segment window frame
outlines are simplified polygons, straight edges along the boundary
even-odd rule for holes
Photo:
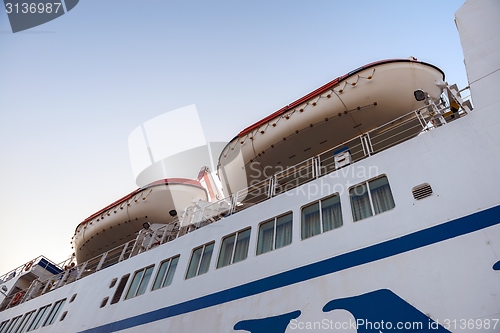
[[[330,195],[314,201],[308,203],[300,208],[300,234],[301,240],[305,240],[322,234],[326,232],[341,228],[344,224],[344,218],[342,212],[342,203],[340,193],[337,192]],[[341,224],[339,227],[335,227],[331,229],[324,230],[323,207],[323,202],[333,198],[337,198],[338,202],[340,206],[340,215],[341,221],[340,219]],[[319,233],[304,237],[303,224],[304,215],[303,214],[304,209],[308,208],[315,205],[318,205],[319,221],[319,227],[320,225]]]
[[[210,267],[211,261],[212,256],[213,256],[215,241],[211,241],[195,248],[191,251],[191,254],[190,259],[188,263],[187,268],[185,275],[185,280],[193,278],[197,276],[202,275],[208,272]],[[201,264],[202,264],[205,257],[206,249],[206,248],[212,245],[211,252],[207,265],[207,270],[203,272],[200,273]],[[196,269],[193,275],[189,275],[191,270],[191,264],[192,264],[195,252],[200,249],[201,249],[201,253],[197,260]]]
[[[285,247],[293,243],[293,211],[289,211],[279,215],[272,218],[259,223],[258,227],[257,236],[257,241],[256,248],[255,252],[257,256],[263,254]],[[282,246],[276,247],[277,229],[277,223],[280,218],[288,216],[289,214],[291,217],[290,224],[291,222],[291,228],[290,241]],[[273,230],[272,245],[270,250],[259,252],[261,236],[261,227],[265,224],[269,223],[273,221]]]
[[[19,318],[20,320],[22,317],[22,315],[19,315],[13,318],[12,319],[8,325],[8,326],[5,327],[5,333],[12,333],[19,322]],[[4,332],[2,327],[1,329],[0,327],[0,332]]]
[[[152,291],[158,290],[166,287],[170,286],[173,280],[173,276],[174,276],[177,268],[180,256],[180,254],[176,254],[178,255],[173,256],[162,261],[159,266],[158,270],[152,285],[151,290]],[[162,268],[163,265],[168,262],[168,265],[164,272],[160,282],[159,287],[155,288],[155,286],[160,275]],[[172,261],[173,261],[176,260],[175,265],[173,269],[172,275],[172,279],[169,283],[165,285],[165,281],[166,282],[171,270],[172,266]]]
[[[24,315],[16,329],[13,333],[16,333],[23,332],[25,328],[27,328],[30,321],[33,315],[36,311],[37,310],[33,310],[24,314]]]
[[[394,200],[394,196],[388,178],[386,174],[382,174],[378,176],[359,183],[349,188],[348,191],[352,217],[353,222],[356,222],[372,217],[394,209],[396,206],[396,201]],[[385,178],[387,182],[389,188],[389,192],[391,196],[393,205],[391,208],[378,212],[376,212],[375,206],[373,200],[372,193],[372,189],[370,184],[378,180]],[[354,212],[354,207],[351,194],[351,190],[362,186],[364,186],[368,195],[368,199],[370,206],[370,215],[356,219],[356,215]]]
[[[216,268],[217,269],[229,266],[235,263],[243,261],[248,258],[248,254],[250,242],[251,232],[251,227],[248,227],[222,237],[217,261]],[[245,257],[235,262],[236,249],[240,240],[240,235],[248,231],[249,232],[247,245]],[[226,264],[222,263],[221,265],[221,256],[223,252],[224,241],[229,238],[234,236],[235,238],[232,246],[231,253],[229,263]]]
[[[51,307],[52,304],[48,304],[39,308],[35,315],[35,316],[28,326],[25,332],[29,332],[39,328],[40,327],[45,316],[47,314],[47,310]]]
[[[111,297],[110,305],[112,305],[118,303],[123,295],[123,293],[130,277],[130,273],[127,273],[120,278],[120,281],[117,287],[116,288],[112,298]]]
[[[4,330],[5,328],[6,330],[8,323],[9,325],[10,319],[3,321],[0,323],[0,332],[3,332]]]
[[[135,271],[128,288],[126,294],[125,292],[124,300],[126,300],[134,298],[144,294],[146,291],[150,281],[153,274],[155,265],[154,264],[142,268],[142,269]],[[134,286],[134,282],[137,275],[142,272],[142,274],[136,286],[135,287]],[[144,279],[146,275],[146,273],[151,268],[151,272],[144,285]],[[139,290],[144,286],[142,293],[139,294]],[[135,290],[132,294],[129,293],[133,290],[133,286]]]
[[[48,326],[54,323],[59,315],[66,301],[66,298],[64,298],[54,303],[54,304],[51,309],[42,326],[43,327]]]

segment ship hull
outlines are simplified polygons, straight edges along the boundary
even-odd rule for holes
[[[380,330],[440,332],[477,332],[488,327],[491,332],[500,329],[498,299],[487,286],[498,284],[498,273],[492,269],[492,251],[485,243],[490,239],[500,236],[500,227],[496,224],[454,237],[452,230],[446,239],[430,244],[417,240],[421,235],[430,236],[435,230],[429,229],[400,238],[405,242],[404,246],[397,245],[398,239],[384,242],[292,269],[250,282],[223,289],[210,288],[211,292],[182,301],[168,297],[158,309],[138,301],[116,308],[128,314],[125,319],[121,316],[101,320],[104,324],[80,333],[116,332],[124,329],[128,332],[194,332],[203,329],[210,332],[246,332],[289,333],[297,331],[320,332],[327,330],[346,332],[376,332]],[[482,213],[464,218],[472,223],[482,218]],[[243,272],[235,267],[234,274],[251,274],[247,271]],[[451,221],[449,227],[457,226],[461,221]],[[470,245],[473,250],[464,250],[464,242]],[[136,306],[150,311],[136,311]],[[477,287],[471,288],[471,283],[476,283]],[[301,254],[291,252],[288,256]],[[224,280],[226,286],[230,283]]]
[[[499,332],[500,327],[500,197],[498,193],[500,154],[500,102],[497,93],[485,100],[481,88],[488,87],[490,93],[497,91],[500,72],[485,58],[478,71],[472,71],[471,90],[479,89],[477,104],[482,106],[469,112],[463,108],[456,119],[442,124],[415,137],[324,174],[317,174],[305,183],[281,193],[274,193],[261,202],[238,210],[240,203],[232,197],[227,215],[210,217],[205,224],[189,225],[185,234],[107,266],[106,252],[93,260],[100,263],[94,266],[78,265],[78,277],[71,281],[54,271],[50,276],[58,281],[36,280],[44,289],[36,295],[31,286],[27,293],[35,296],[12,305],[4,299],[0,313],[0,333],[17,326],[19,331],[60,332],[96,333],[113,332],[229,332],[276,333],[340,331],[345,332]],[[493,0],[467,2],[455,21],[468,35],[464,45],[481,54],[498,53],[497,41],[477,30],[477,38],[470,37],[477,17],[482,17],[481,25],[498,28],[499,3]],[[339,225],[306,237],[307,214],[315,204],[320,213],[330,198],[336,198]],[[241,234],[247,235],[240,244],[244,255],[226,262],[222,253],[232,246],[235,252]],[[358,219],[360,196],[366,193],[374,212]],[[19,281],[34,273],[34,268],[23,265],[12,273],[20,273]],[[267,251],[262,251],[260,238],[271,229],[273,233]],[[15,296],[15,274],[1,288],[9,286],[9,296]],[[292,217],[281,221],[282,238],[277,247],[278,222],[282,216]],[[386,202],[392,197],[393,203],[380,210],[382,192]],[[171,276],[164,265],[175,262]],[[383,191],[378,186],[380,178],[387,180]],[[352,190],[361,187],[370,189],[360,194]],[[478,47],[476,42],[487,36],[487,41]],[[498,36],[499,28],[490,30]],[[472,24],[463,26],[468,19]]]
[[[300,331],[321,332],[329,325],[342,332],[371,332],[364,325],[392,324],[421,325],[423,332],[479,332],[481,325],[492,331],[498,330],[500,272],[498,268],[500,244],[500,203],[496,195],[498,174],[495,167],[498,155],[483,153],[496,149],[490,135],[498,135],[499,113],[482,113],[478,112],[368,158],[230,216],[211,225],[114,265],[1,313],[4,319],[26,313],[52,302],[77,295],[74,301],[66,305],[67,317],[52,327],[57,331],[94,333],[101,332],[192,332],[201,329],[210,332],[233,332],[238,331],[279,333]],[[221,237],[249,227],[252,231],[247,259],[218,269],[215,255],[206,274],[186,279],[190,255],[194,247],[216,240],[215,252],[219,253]],[[388,176],[396,206],[386,212],[353,223],[348,191],[340,190],[381,174]],[[152,277],[145,294],[129,299],[120,298],[117,303],[100,306],[105,298],[113,299],[118,283],[110,287],[112,281],[154,265],[154,277],[162,260],[180,255],[176,272],[170,286],[151,291]],[[302,207],[334,193],[340,195],[344,223],[341,227],[307,239],[301,239],[300,220]],[[294,219],[292,244],[265,254],[256,255],[258,225],[274,216],[292,211]],[[422,200],[412,198],[412,187],[426,182],[433,187],[433,194]],[[88,321],[82,321],[81,309],[93,312],[93,318]],[[462,166],[435,172],[438,165]],[[461,155],[465,148],[469,158],[465,165]],[[478,124],[486,130],[477,131]]]

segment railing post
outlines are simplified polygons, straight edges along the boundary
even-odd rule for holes
[[[232,214],[236,212],[237,198],[237,192],[231,195],[230,206],[231,204],[230,210],[230,214]]]
[[[58,276],[60,277],[56,283],[55,281],[54,288],[58,288],[64,285],[68,278],[69,278],[70,272],[69,270],[65,270],[64,272],[57,274],[59,275],[54,276],[54,278]]]
[[[367,156],[371,156],[372,152],[373,152],[372,149],[373,149],[370,142],[369,138],[368,133],[361,135],[360,138],[363,150],[364,155]]]
[[[274,197],[276,195],[275,190],[275,176],[271,176],[271,177],[267,179],[269,179],[268,190],[268,198]]]
[[[104,263],[105,260],[107,256],[108,252],[105,252],[102,256],[97,266],[96,267],[95,271],[99,271]]]
[[[49,286],[51,285],[52,277],[50,277],[50,278],[46,280],[46,284],[43,289],[41,293],[42,295],[45,294]]]
[[[160,240],[160,244],[164,244],[166,241],[168,234],[168,230],[170,225],[175,223],[176,222],[172,221],[171,222],[163,227],[164,231],[162,236]]]
[[[435,124],[435,127],[438,127],[446,124],[447,123],[443,116],[440,109],[437,106],[432,99],[429,98],[429,105],[433,111],[434,114],[433,119],[436,122],[438,122],[438,124]]]
[[[321,175],[320,160],[320,159],[319,155],[315,156],[317,157],[312,157],[313,167],[313,174],[312,178],[318,179]]]
[[[425,122],[425,120],[422,115],[420,111],[421,110],[417,110],[414,112],[420,124],[424,130],[426,129],[427,125]]]
[[[369,132],[367,133],[366,134],[366,139],[368,150],[368,151],[370,157],[372,153],[373,154],[374,151],[371,142],[370,132]]]
[[[77,265],[77,269],[78,273],[76,279],[76,280],[80,279],[82,275],[85,270],[88,263],[88,261],[87,261],[83,263],[79,269]]]
[[[38,296],[36,294],[39,290],[40,292],[40,285],[43,283],[38,279],[37,279],[33,281],[23,297],[23,301],[28,301]]]
[[[132,248],[131,253],[129,257],[129,258],[134,256],[140,253],[140,251],[139,253],[140,247],[139,242],[141,242],[142,244],[143,237],[140,237],[143,235],[139,233],[136,238],[134,242],[134,244]]]
[[[194,225],[198,225],[199,224],[203,221],[204,221],[205,213],[205,208],[207,207],[200,207],[199,214],[198,212],[198,217],[195,221]]]
[[[124,260],[124,257],[130,243],[130,241],[126,243],[125,243],[122,251],[118,260],[118,262],[120,262]]]

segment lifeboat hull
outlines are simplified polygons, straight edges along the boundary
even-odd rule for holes
[[[336,79],[242,131],[239,135],[227,144],[219,157],[218,174],[226,193],[233,194],[261,181],[276,173],[360,135],[424,105],[422,101],[416,101],[413,94],[416,89],[423,89],[434,100],[438,100],[442,92],[441,85],[444,79],[444,73],[435,66],[410,59],[398,59],[381,61],[364,66]],[[238,197],[244,201],[244,197]]]
[[[170,224],[177,218],[171,210],[180,215],[187,207],[200,200],[207,200],[208,196],[206,191],[199,182],[187,179],[166,180],[155,182],[133,192],[88,218],[77,227],[73,240],[76,258],[78,263],[86,261],[135,238],[137,232],[142,228],[144,223],[157,224]]]

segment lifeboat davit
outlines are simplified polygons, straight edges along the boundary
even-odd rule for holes
[[[156,181],[134,191],[87,218],[77,226],[73,240],[77,263],[86,261],[135,238],[136,232],[143,228],[143,224],[147,222],[151,224],[170,224],[188,207],[201,200],[208,201],[207,191],[198,180],[179,178],[171,178]]]
[[[328,83],[243,130],[223,149],[218,162],[218,174],[226,194],[233,194],[269,177],[276,173],[371,130],[425,105],[423,101],[417,101],[414,97],[414,90],[422,89],[436,102],[440,97],[445,74],[438,68],[430,64],[418,61],[414,58],[377,61],[358,68]],[[238,200],[245,203],[245,198],[239,196]]]

